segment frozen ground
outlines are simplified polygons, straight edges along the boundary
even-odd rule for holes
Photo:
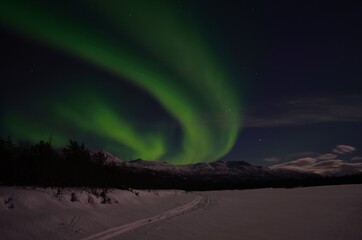
[[[94,203],[88,203],[89,193],[72,190],[66,193],[63,199],[59,200],[53,196],[51,190],[26,190],[19,188],[0,188],[0,233],[1,239],[116,239],[137,240],[188,239],[213,239],[217,240],[240,239],[250,240],[257,239],[324,239],[328,240],[339,239],[362,239],[362,185],[344,185],[342,186],[333,186],[287,189],[269,189],[226,191],[215,191],[186,194],[180,191],[160,191],[154,192],[140,191],[139,197],[132,193],[125,191],[115,191],[109,194],[113,202],[117,201],[120,203],[106,204],[100,204],[98,199],[94,197]],[[79,202],[70,202],[71,192],[78,192]]]
[[[176,208],[189,203],[194,199],[196,195],[188,194],[182,191],[141,191],[137,190],[138,196],[134,193],[127,191],[115,190],[106,194],[110,199],[111,204],[101,204],[102,198],[88,192],[75,189],[64,190],[59,196],[55,196],[58,190],[46,189],[30,189],[1,187],[0,190],[0,239],[80,239],[106,230],[112,228],[139,220],[139,219],[152,217],[163,212]],[[72,195],[75,201],[71,201]]]

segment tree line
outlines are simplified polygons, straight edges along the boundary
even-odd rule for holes
[[[87,148],[85,145],[72,140],[63,148],[54,148],[50,141],[39,141],[38,143],[16,144],[9,138],[7,139],[0,139],[0,185],[7,186],[28,186],[61,188],[66,187],[111,188],[128,189],[132,188],[141,189],[179,189],[191,191],[263,188],[267,187],[286,188],[327,185],[362,183],[362,174],[352,176],[330,177],[315,176],[302,179],[295,178],[281,179],[269,179],[251,180],[223,175],[211,178],[205,178],[201,176],[184,176],[176,174],[164,172],[158,172],[147,169],[134,168],[129,166],[118,164],[111,161],[107,161],[107,155],[101,151],[93,151]]]
[[[34,144],[28,143],[24,144],[14,144],[10,137],[7,139],[0,139],[0,185],[15,186],[64,187],[96,187],[100,188],[109,187],[120,188],[141,187],[143,182],[142,178],[148,178],[151,173],[136,173],[133,169],[124,167],[117,165],[113,162],[107,162],[107,155],[101,151],[92,151],[84,145],[72,140],[65,147],[58,149],[54,148],[50,141],[40,141]]]

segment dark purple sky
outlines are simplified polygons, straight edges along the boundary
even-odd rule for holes
[[[174,1],[181,6],[183,12],[197,15],[202,30],[212,45],[214,50],[236,77],[232,81],[239,87],[244,107],[244,117],[241,130],[234,147],[223,159],[236,160],[243,160],[258,164],[267,164],[263,159],[277,156],[282,161],[290,160],[290,156],[304,152],[325,153],[340,143],[356,147],[357,151],[362,148],[362,48],[361,44],[362,3],[358,1],[267,1],[213,1]],[[178,125],[149,95],[128,83],[119,83],[114,76],[78,59],[23,36],[0,23],[1,63],[0,79],[2,83],[1,94],[2,111],[6,112],[16,108],[26,112],[28,108],[22,96],[31,96],[34,92],[41,93],[41,88],[47,89],[48,85],[57,86],[62,75],[89,75],[120,84],[122,91],[120,93],[137,103],[149,103],[142,113],[134,113],[134,117],[148,122],[157,121],[166,122],[176,136],[182,135]],[[1,121],[1,135],[5,136],[11,134]],[[97,140],[90,137],[81,139],[96,146]],[[179,140],[174,140],[174,145],[180,144]],[[74,84],[85,84],[81,82]]]

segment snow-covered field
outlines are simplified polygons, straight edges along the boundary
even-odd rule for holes
[[[235,239],[309,239],[350,239],[362,239],[362,185],[333,186],[287,189],[268,189],[202,192],[187,193],[180,191],[139,191],[138,197],[133,192],[116,190],[107,194],[111,203],[101,204],[101,198],[84,191],[73,189],[63,191],[60,197],[55,196],[56,190],[46,189],[0,188],[0,239],[125,239],[129,240],[138,239],[156,240],[169,239],[216,239],[220,240]]]
[[[58,190],[46,189],[35,189],[13,188],[4,187],[0,189],[0,239],[81,239],[108,229],[129,223],[144,218],[151,217],[168,210],[176,208],[193,200],[195,195],[187,194],[182,191],[143,191],[137,190],[138,196],[134,193],[127,191],[115,190],[107,194],[111,203],[101,204],[102,198],[86,191],[82,191],[78,189],[72,189],[64,190],[59,196],[55,196]],[[71,201],[72,195],[75,201]]]

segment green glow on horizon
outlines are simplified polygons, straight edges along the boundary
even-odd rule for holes
[[[67,143],[69,139],[58,131],[42,125],[38,123],[33,123],[35,122],[30,123],[28,119],[24,119],[23,115],[13,114],[15,113],[5,116],[5,121],[6,125],[13,134],[14,140],[19,141],[25,140],[29,140],[37,142],[42,140],[51,141],[53,145],[58,147],[63,146]]]
[[[104,1],[98,3],[98,14],[115,26],[116,31],[123,32],[145,52],[148,57],[142,57],[112,37],[112,34],[102,34],[83,22],[70,22],[54,9],[30,3],[28,1],[18,2],[10,1],[2,4],[0,11],[0,20],[22,33],[72,55],[121,77],[148,92],[180,123],[183,133],[182,145],[178,151],[169,154],[164,132],[140,132],[122,115],[102,102],[92,102],[94,111],[89,111],[79,102],[70,108],[61,103],[55,107],[56,114],[66,119],[68,123],[91,134],[108,138],[126,146],[135,151],[141,159],[160,160],[166,153],[169,158],[164,160],[179,164],[183,164],[215,160],[226,154],[232,147],[237,137],[241,121],[241,108],[237,93],[228,80],[228,75],[196,30],[182,21],[171,7],[156,1],[129,1],[120,3]]]
[[[62,102],[54,106],[54,111],[61,120],[73,125],[87,133],[92,134],[106,138],[124,145],[133,151],[136,156],[145,159],[159,159],[165,152],[165,146],[163,137],[158,132],[148,133],[139,133],[134,125],[130,122],[118,115],[115,110],[110,107],[97,93],[83,93],[78,96],[71,96],[71,101],[67,103]]]

